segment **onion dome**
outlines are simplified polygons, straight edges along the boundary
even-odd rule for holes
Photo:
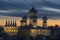
[[[41,19],[46,20],[47,20],[47,17],[45,16]]]
[[[25,14],[22,19],[23,20],[27,20],[27,16]]]

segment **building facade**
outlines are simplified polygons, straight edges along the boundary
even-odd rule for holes
[[[29,25],[27,25],[27,23],[28,17],[25,15],[23,16],[21,21],[19,22],[21,22],[21,26],[19,27],[17,27],[16,22],[16,20],[6,20],[6,23],[4,29],[4,33],[5,31],[8,35],[12,36],[10,35],[18,35],[19,36],[24,34],[25,36],[26,34],[26,38],[29,38],[30,36],[34,36],[33,37],[37,35],[39,35],[50,36],[51,31],[49,30],[51,29],[46,28],[47,26],[47,17],[45,16],[41,19],[43,19],[43,27],[38,26],[37,24],[38,16],[37,18],[38,13],[34,6],[33,6],[31,10],[28,12],[29,16]]]
[[[6,23],[4,28],[4,32],[11,36],[16,35],[17,35],[18,29],[17,25],[16,24],[16,20],[6,20]]]

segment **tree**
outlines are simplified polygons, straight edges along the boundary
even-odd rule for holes
[[[38,35],[33,39],[36,40],[43,40],[43,38],[39,35]]]
[[[47,35],[46,40],[51,40],[50,36],[48,36]]]

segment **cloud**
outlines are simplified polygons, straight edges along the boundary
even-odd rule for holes
[[[18,19],[16,20],[21,19],[21,17],[17,17],[7,16],[0,15],[0,19],[16,19],[14,20]]]
[[[22,13],[27,12],[29,11],[27,10],[18,10],[11,9],[7,10],[0,10],[0,13],[13,13],[20,12],[18,13],[24,12]]]
[[[1,10],[0,9],[0,13],[10,13],[12,11]]]
[[[54,18],[60,17],[60,13],[59,15],[60,11],[60,8],[59,10],[60,6],[60,5],[57,4],[57,2],[56,1],[58,0],[55,1],[55,0],[0,0],[0,15],[3,14],[1,15],[12,16],[23,16],[23,14],[27,14],[28,12],[31,8],[33,4],[33,2],[35,7],[38,11],[38,16],[41,17],[45,15],[51,18],[54,17],[52,18],[56,17]],[[55,2],[56,2],[56,3],[54,3]]]
[[[15,13],[17,11],[15,10],[0,10],[0,13]]]
[[[57,12],[58,13],[59,12],[60,14],[60,9],[57,9],[49,7],[43,7],[40,9],[48,11]]]
[[[36,2],[34,3],[38,2],[42,2],[42,0],[1,0],[3,1],[13,3],[29,3],[27,4],[31,3]]]
[[[51,2],[56,4],[60,4],[60,0],[47,0],[45,1]]]
[[[29,10],[21,10],[19,11],[24,13],[25,12],[29,12]]]
[[[29,4],[33,3],[44,2],[45,1],[57,4],[60,4],[60,0],[0,0],[3,1],[12,3],[16,3],[14,4],[19,3],[27,3],[25,4],[29,3],[27,4],[31,3]]]

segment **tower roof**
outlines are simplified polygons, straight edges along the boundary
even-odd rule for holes
[[[47,19],[46,15],[45,17],[44,15],[43,19]]]
[[[7,24],[7,19],[6,22],[5,26],[7,26],[8,22]]]
[[[21,20],[21,24],[23,22],[27,22],[25,20]]]
[[[30,14],[30,12],[37,13],[37,11],[34,6],[34,4],[32,8],[29,12]]]
[[[22,19],[27,19],[27,16],[25,14]]]

